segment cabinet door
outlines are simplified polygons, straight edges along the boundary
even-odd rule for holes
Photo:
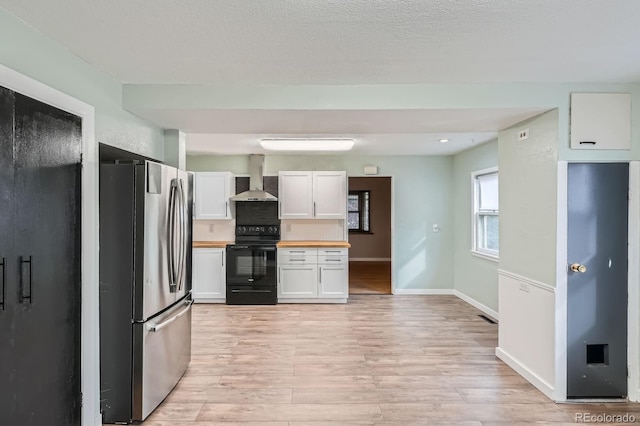
[[[218,299],[224,302],[226,295],[225,249],[219,248],[201,248],[193,250],[193,273],[193,298],[195,302],[204,301],[211,299]]]
[[[631,95],[622,93],[571,93],[571,149],[609,150],[614,149],[630,149],[631,145]]]
[[[345,265],[329,266],[323,265],[319,265],[319,278],[318,276],[319,297],[324,298],[344,298],[348,297],[348,267]]]
[[[19,301],[14,318],[15,354],[12,367],[17,376],[9,394],[4,397],[13,401],[17,418],[2,418],[6,424],[35,425],[51,424],[72,426],[80,424],[80,402],[81,275],[80,168],[82,140],[81,118],[16,93],[15,98],[15,172],[14,197],[16,216],[14,247],[14,256],[10,261],[18,270],[18,289]]]
[[[336,172],[313,172],[314,216],[317,219],[344,219],[346,215],[346,204],[347,200],[346,189],[346,173],[338,171]]]
[[[14,349],[12,327],[14,311],[17,301],[17,270],[13,248],[14,216],[13,190],[14,174],[14,160],[13,145],[14,135],[13,118],[14,92],[0,86],[0,378],[0,396],[0,412],[3,418],[12,418],[14,405],[10,398],[6,397],[13,385],[12,377]]]
[[[208,220],[223,219],[231,219],[229,204],[229,197],[231,196],[233,179],[230,173],[224,172],[199,172],[195,174],[195,194],[194,198],[195,204],[195,218]]]
[[[313,188],[312,181],[312,172],[285,171],[279,173],[279,217],[282,219],[308,219],[313,218],[313,203],[312,192]]]
[[[278,297],[282,299],[291,298],[289,299],[306,298],[316,298],[318,294],[317,283],[317,265],[281,265],[278,269]]]

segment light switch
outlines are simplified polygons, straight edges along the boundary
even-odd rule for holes
[[[439,225],[437,224],[433,224],[432,227],[433,232],[436,233],[440,231]]]

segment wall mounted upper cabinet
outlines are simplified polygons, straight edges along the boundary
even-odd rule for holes
[[[617,93],[571,93],[571,149],[606,150],[628,150],[631,146],[631,94]]]
[[[232,219],[231,211],[229,203],[229,197],[235,194],[235,180],[230,172],[195,172],[194,213],[195,219],[213,220],[220,219]]]
[[[345,219],[346,211],[346,171],[284,171],[279,173],[279,215],[281,219]]]

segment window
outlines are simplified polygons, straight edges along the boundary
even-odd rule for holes
[[[370,233],[370,191],[349,191],[348,200],[348,228],[349,232],[353,232]]]
[[[473,245],[472,252],[479,255],[497,259],[499,254],[499,221],[498,172],[497,168],[493,168],[472,173],[473,203]]]

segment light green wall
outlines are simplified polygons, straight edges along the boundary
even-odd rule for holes
[[[161,129],[127,112],[122,109],[122,85],[111,77],[79,58],[62,46],[27,25],[0,7],[0,64],[94,106],[96,113],[96,141],[111,145],[153,158],[162,160],[164,155],[163,137]]]
[[[590,83],[494,83],[490,84],[392,85],[282,86],[273,85],[244,87],[200,85],[124,85],[124,106],[133,111],[163,111],[192,109],[197,110],[217,109],[268,110],[359,110],[480,109],[496,109],[533,108],[543,111],[558,110],[558,127],[556,131],[559,144],[559,160],[640,160],[640,83],[616,84]],[[631,150],[587,151],[569,149],[569,118],[570,96],[571,92],[623,92],[632,94],[632,135],[633,145]]]
[[[558,141],[557,137],[558,119],[558,111],[554,110],[510,128],[499,133],[499,163],[500,183],[499,188],[500,206],[500,269],[555,287],[557,199]],[[517,133],[520,129],[529,127],[529,140],[518,141]]]
[[[453,198],[452,184],[453,168],[453,157],[447,156],[348,156],[267,156],[265,160],[265,174],[275,174],[281,170],[345,170],[349,176],[363,176],[363,165],[377,165],[381,176],[392,176],[393,197],[393,260],[392,271],[396,289],[453,289],[453,244],[454,222],[452,214]],[[238,174],[248,173],[248,156],[187,156],[187,169],[193,171],[231,171]],[[432,233],[432,224],[440,224],[440,233]]]
[[[472,244],[472,207],[473,203],[471,177],[472,172],[498,166],[498,141],[496,140],[455,155],[453,161],[453,189],[454,197],[453,212],[455,224],[454,243],[454,277],[455,289],[497,312],[498,308],[498,280],[497,275],[498,263],[472,255],[470,251]]]

